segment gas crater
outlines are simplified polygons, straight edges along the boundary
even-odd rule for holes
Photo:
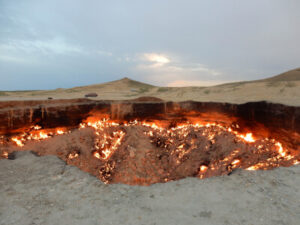
[[[32,151],[40,155],[56,155],[68,164],[73,165],[97,177],[106,183],[122,183],[132,185],[147,185],[181,179],[187,177],[197,177],[201,179],[222,175],[229,175],[237,169],[254,170],[267,170],[282,166],[286,167],[300,164],[300,108],[264,102],[237,104],[187,102],[176,103],[170,102],[143,102],[125,101],[121,102],[105,101],[91,101],[81,100],[69,100],[25,102],[12,105],[2,104],[0,124],[0,157],[12,159],[15,151]]]

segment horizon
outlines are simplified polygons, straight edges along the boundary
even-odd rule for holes
[[[227,83],[257,80],[274,76],[299,67],[297,59],[300,48],[298,41],[300,37],[298,9],[300,2],[295,0],[284,2],[277,0],[256,0],[249,2],[237,2],[233,0],[208,2],[200,1],[183,2],[178,0],[151,1],[142,3],[136,0],[109,2],[104,1],[92,2],[46,0],[42,2],[35,0],[21,2],[13,1],[0,2],[0,24],[2,28],[0,39],[0,75],[1,79],[0,90],[10,91],[17,90],[49,90],[99,84],[127,77],[134,80],[159,86],[212,86]]]
[[[282,74],[288,72],[296,70],[300,68],[300,67],[298,67],[291,70],[286,71],[282,72],[282,73],[267,77],[264,77],[260,79],[250,80],[240,80],[228,82],[213,84],[211,84],[210,86],[208,81],[206,84],[208,84],[208,85],[201,85],[203,86],[195,85],[171,86],[170,85],[166,86],[162,86],[153,84],[149,82],[148,83],[137,79],[133,79],[129,77],[126,76],[118,79],[107,81],[105,81],[101,83],[92,83],[84,85],[73,86],[68,88],[59,87],[48,89],[27,89],[7,90],[0,90],[0,92],[9,92],[36,91],[52,90],[63,89],[70,89],[74,88],[91,86],[96,85],[100,85],[108,83],[110,83],[127,79],[133,81],[157,87],[168,87],[172,88],[181,87],[212,87],[216,86],[229,84],[233,83],[248,82],[258,81],[274,77]]]

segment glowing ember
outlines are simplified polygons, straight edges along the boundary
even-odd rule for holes
[[[23,142],[24,140],[17,138],[19,137],[15,137],[11,139],[11,140],[17,144],[17,146],[21,147],[24,146]]]
[[[240,160],[237,159],[235,160],[230,164],[235,165],[236,165],[240,164]]]
[[[69,159],[73,159],[78,157],[80,155],[76,152],[73,152],[69,154],[68,157]]]
[[[99,152],[94,152],[93,155],[95,158],[101,159],[102,158]]]
[[[56,133],[60,135],[65,133],[64,132],[64,131],[60,129],[59,129],[55,132],[58,132]]]
[[[34,128],[32,129],[37,130],[39,130],[43,127],[36,125],[32,127]]]
[[[200,168],[200,172],[202,172],[203,173],[207,171],[208,167],[204,165],[201,165]]]
[[[2,154],[3,159],[4,158],[8,158],[9,155],[8,152],[4,151]]]

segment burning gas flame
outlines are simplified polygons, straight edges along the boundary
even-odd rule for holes
[[[11,138],[11,142],[12,140],[17,146],[22,147],[27,143],[25,142],[32,140],[39,141],[47,139],[57,135],[61,135],[67,133],[67,131],[63,128],[59,128],[54,131],[50,130],[41,130],[41,127],[39,126],[33,126],[31,131],[27,132],[24,133],[18,136]]]
[[[76,152],[73,152],[69,154],[68,157],[70,159],[74,159],[78,157],[80,155]]]
[[[23,147],[24,145],[23,141],[25,140],[18,137],[13,137],[15,138],[10,139],[18,145],[16,146]]]
[[[245,135],[239,135],[237,136],[245,140],[246,142],[253,143],[255,142],[255,138],[254,140],[253,135],[252,133],[248,133]]]
[[[237,147],[231,150],[224,156],[213,161],[206,162],[201,162],[201,165],[197,166],[198,172],[196,172],[198,177],[203,178],[208,177],[217,171],[225,171],[229,173],[237,168],[242,168],[248,170],[254,170],[278,167],[283,162],[290,162],[295,165],[300,164],[300,160],[289,153],[279,141],[267,138],[262,139],[257,137],[251,132],[243,133],[238,132],[239,125],[228,126],[218,123],[195,123],[185,122],[172,127],[168,127],[164,126],[158,122],[132,121],[119,123],[106,119],[96,119],[92,118],[80,124],[78,129],[93,129],[95,135],[93,148],[90,153],[92,157],[105,163],[110,161],[110,159],[126,140],[127,131],[133,127],[139,127],[147,137],[152,144],[174,157],[176,166],[182,163],[190,153],[197,149],[210,152],[213,145],[218,142],[220,135],[225,134],[237,143],[235,146],[241,146],[244,142],[251,154],[258,159],[248,163],[242,156],[241,148]],[[40,126],[35,126],[30,131],[9,139],[18,146],[23,147],[29,141],[41,141],[59,135],[72,132],[64,128],[60,128],[49,130],[42,129]],[[115,167],[108,163],[106,168],[100,173],[107,178],[109,172]],[[68,159],[72,160],[79,157],[79,152],[72,152],[67,155]],[[259,158],[260,155],[265,155],[264,159]]]

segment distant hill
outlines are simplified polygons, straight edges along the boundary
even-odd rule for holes
[[[196,86],[190,87],[160,87],[133,80],[126,77],[122,79],[105,83],[77,87],[66,89],[30,91],[0,91],[0,101],[24,100],[45,99],[67,99],[84,98],[89,93],[94,93],[98,96],[90,99],[99,100],[127,100],[131,99],[137,101],[182,101],[192,100],[195,101],[203,101],[239,103],[243,103],[253,101],[268,101],[278,103],[300,106],[300,68],[298,68],[269,78],[258,80],[222,84],[217,86],[203,87]]]
[[[241,85],[259,83],[263,82],[268,83],[287,82],[296,81],[300,81],[300,68],[298,68],[280,74],[278,75],[263,79],[246,81],[234,82],[221,84],[214,86],[217,87],[232,87],[232,86],[236,87]]]
[[[130,91],[128,90],[135,92],[144,92],[154,87],[156,87],[155,86],[141,82],[129,79],[130,78],[124,77],[126,78],[122,78],[122,79],[104,83],[91,85],[85,86],[76,87],[68,89],[66,89],[66,91],[71,92],[75,92],[89,90],[95,90],[93,91],[102,90],[111,90],[113,89],[117,91]]]
[[[299,81],[300,79],[300,68],[296,68],[298,69],[291,70],[283,73],[276,76],[271,77],[266,79],[260,80],[263,81]]]

